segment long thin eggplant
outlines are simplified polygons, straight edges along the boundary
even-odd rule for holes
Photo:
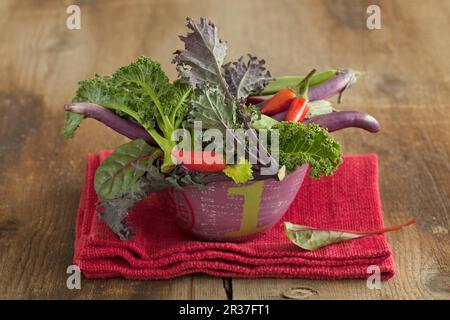
[[[339,71],[337,75],[331,79],[316,86],[314,86],[309,89],[308,96],[310,101],[323,100],[327,99],[339,93],[339,103],[341,96],[342,92],[353,85],[357,80],[360,75],[360,73],[348,69],[348,70]]]
[[[360,112],[354,111],[340,111],[314,117],[304,121],[303,124],[315,123],[331,132],[346,128],[353,127],[361,128],[370,132],[377,132],[381,129],[379,122],[372,116],[368,114]]]
[[[141,138],[151,145],[156,146],[156,143],[143,127],[135,122],[123,118],[117,115],[113,112],[99,105],[85,102],[75,103],[67,104],[63,107],[68,111],[86,116],[97,120],[119,133],[131,139],[136,139]]]

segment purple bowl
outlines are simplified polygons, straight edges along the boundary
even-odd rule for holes
[[[178,226],[198,238],[210,241],[230,241],[235,242],[248,240],[258,234],[272,227],[280,220],[291,204],[300,188],[304,179],[308,166],[303,164],[294,172],[288,175],[281,182],[273,179],[254,181],[239,185],[231,181],[210,183],[207,187],[201,190],[193,186],[185,187],[181,190],[172,189],[165,194],[171,199],[167,199],[175,205],[175,220]]]

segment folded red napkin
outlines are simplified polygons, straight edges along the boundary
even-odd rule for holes
[[[109,155],[110,151],[102,151],[99,155],[89,154],[85,182],[77,217],[74,262],[88,278],[123,277],[133,279],[166,279],[193,273],[202,273],[223,277],[244,277],[309,278],[324,279],[367,278],[373,271],[368,274],[368,266],[375,265],[380,268],[382,279],[386,280],[394,275],[395,269],[390,249],[384,235],[376,235],[332,245],[313,251],[305,251],[291,243],[284,234],[282,222],[249,242],[239,243],[207,242],[198,240],[179,229],[173,222],[173,214],[166,210],[167,206],[157,192],[152,194],[136,206],[130,214],[128,222],[138,229],[134,240],[126,242],[119,240],[96,215],[97,198],[93,185],[95,171],[101,162]],[[383,222],[378,187],[377,155],[355,155],[344,157],[344,162],[334,176],[313,180],[307,176],[300,191],[283,219],[293,223],[321,228],[333,228],[364,231],[382,228]]]

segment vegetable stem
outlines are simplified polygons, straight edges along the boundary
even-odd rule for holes
[[[305,99],[308,100],[308,94],[311,77],[313,76],[316,71],[316,69],[313,69],[306,77],[302,82],[300,85],[300,89],[304,88],[303,92],[299,96]]]
[[[415,218],[410,218],[408,221],[402,224],[396,226],[392,226],[377,230],[374,230],[363,232],[358,231],[353,233],[370,235],[374,234],[378,234],[395,231],[399,230],[405,227],[416,223],[416,222]]]
[[[366,236],[380,234],[399,230],[405,227],[416,223],[416,222],[415,218],[410,218],[408,221],[402,224],[394,226],[386,227],[381,229],[365,231],[359,231],[349,230],[337,229],[333,228],[331,229],[327,229],[309,228],[314,230],[329,231],[333,231],[345,233],[349,233],[358,234]],[[302,232],[305,230],[295,230],[291,232]]]
[[[173,110],[170,116],[170,121],[172,124],[176,124],[174,126],[176,129],[178,126],[176,122],[176,116],[179,109],[182,106],[186,99],[189,95],[191,93],[192,89],[190,89],[186,91],[181,98],[178,103]]]
[[[161,103],[154,91],[151,87],[144,83],[143,82],[142,86],[146,92],[148,94],[155,104],[162,120],[164,124],[160,127],[165,133],[171,130],[172,129],[172,125],[170,121],[163,111]]]

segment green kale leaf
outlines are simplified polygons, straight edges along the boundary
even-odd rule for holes
[[[300,123],[288,122],[283,122],[271,128],[279,131],[279,157],[280,165],[285,165],[289,172],[295,171],[298,166],[306,163],[311,166],[310,175],[315,178],[319,178],[324,175],[331,175],[338,167],[342,162],[342,153],[340,144],[330,135],[326,129],[321,128],[315,124],[304,125]]]
[[[86,116],[78,114],[71,112],[66,112],[65,124],[64,125],[61,131],[64,137],[67,138],[72,138],[74,135],[74,133],[79,126],[82,121],[85,117]]]
[[[171,138],[174,131],[179,128],[186,115],[187,105],[191,91],[190,86],[177,82],[170,82],[159,63],[145,56],[141,56],[135,62],[120,68],[111,77],[102,77],[97,75],[92,79],[79,82],[79,88],[73,102],[88,102],[100,105],[113,111],[120,116],[134,120],[142,126],[156,142],[163,151],[164,159],[161,169],[164,172],[170,172],[175,166],[171,158],[171,153],[175,143]],[[63,132],[66,136],[71,136],[83,117],[69,114],[67,122]]]
[[[98,104],[103,105],[111,100],[110,95],[110,78],[108,77],[105,78],[98,75],[95,75],[93,79],[88,80],[84,80],[79,82],[79,86],[75,96],[72,100],[72,102],[83,102],[85,101]],[[74,133],[79,126],[81,122],[86,116],[78,114],[71,112],[66,112],[66,122],[62,130],[64,137],[69,138],[73,137]]]
[[[197,90],[190,103],[191,109],[188,116],[190,121],[201,121],[203,129],[215,128],[224,130],[233,128],[236,124],[236,109],[237,107],[235,102],[227,100],[222,91],[216,87],[211,87],[206,84]]]

